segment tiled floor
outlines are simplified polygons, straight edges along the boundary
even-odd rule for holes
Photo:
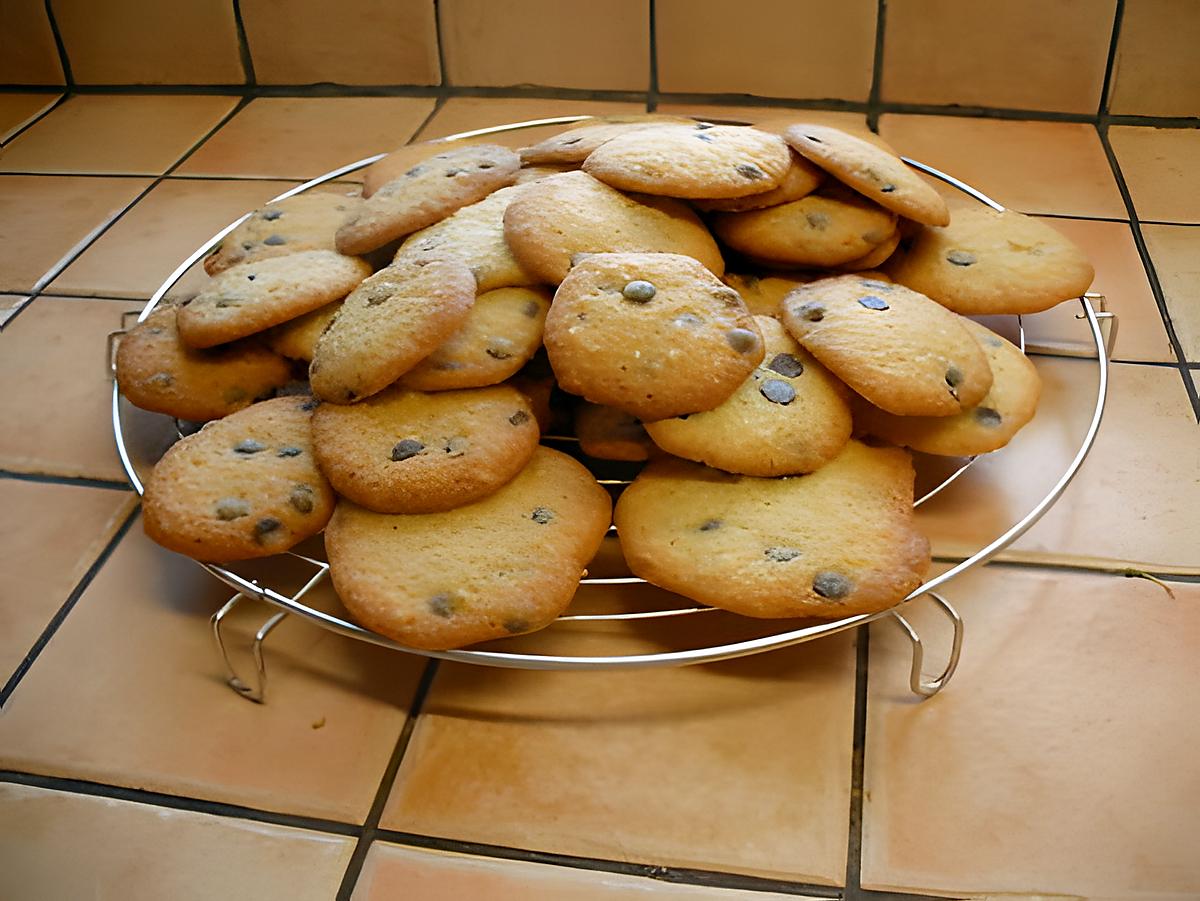
[[[1053,224],[1096,260],[1096,285],[1121,320],[1104,422],[1094,451],[1056,507],[1011,549],[1023,565],[985,569],[947,587],[968,622],[961,670],[943,696],[918,705],[906,694],[908,654],[894,625],[872,626],[869,646],[853,633],[760,657],[703,667],[600,674],[487,670],[408,659],[287,620],[267,642],[268,704],[241,701],[226,688],[206,620],[230,592],[196,566],[148,542],[112,446],[105,340],[195,247],[234,218],[303,179],[404,142],[524,119],[643,110],[641,103],[512,97],[256,98],[205,137],[238,103],[231,98],[75,95],[29,125],[57,96],[0,94],[0,136],[0,183],[0,510],[0,791],[0,897],[227,897],[300,898],[678,898],[871,897],[875,889],[922,897],[1047,896],[1182,898],[1200,895],[1200,864],[1188,843],[1200,830],[1195,764],[1196,585],[1133,580],[1095,570],[1196,571],[1200,474],[1194,394],[1200,356],[1196,130],[1113,127],[1109,137],[1135,220],[1093,125],[887,114],[879,131],[897,147]],[[1091,414],[1097,368],[1094,361],[1037,356],[1045,388],[1040,415],[1026,433],[921,509],[937,553],[951,559],[982,547],[1042,496],[1077,448]],[[655,629],[573,627],[558,634],[562,649],[661,648]],[[1030,344],[1058,352],[1086,338],[1072,305],[1025,320]],[[781,115],[781,107],[692,105],[678,98],[660,110],[758,122]],[[246,645],[267,611],[242,608],[228,630],[239,668],[251,666]],[[135,459],[151,459],[170,438],[169,424],[149,414],[138,420]],[[928,671],[945,651],[945,628],[922,606],[912,615],[930,638]],[[813,110],[806,117],[865,130],[862,112]],[[676,67],[661,75],[699,86],[707,74]],[[518,147],[546,131],[489,137]],[[1156,294],[1186,359],[1180,369]],[[692,620],[681,631],[703,641],[707,624]],[[175,289],[185,295],[204,277],[194,270]],[[196,61],[223,78],[230,60]],[[152,140],[126,139],[153,120]],[[455,40],[475,41],[467,17]],[[3,323],[3,310],[35,298]],[[684,7],[659,1],[660,17]],[[313,602],[338,609],[328,592]]]

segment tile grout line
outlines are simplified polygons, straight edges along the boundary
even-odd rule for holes
[[[137,519],[140,511],[139,503],[128,515],[70,593],[0,690],[0,711],[4,707],[23,679],[78,602],[85,591]]]
[[[49,26],[57,48],[60,64],[62,68],[66,87],[69,91],[74,88],[75,82],[66,47],[52,7],[52,0],[44,0],[44,6]]]
[[[126,481],[120,480],[96,479],[87,477],[62,476],[51,473],[30,473],[0,469],[0,480],[22,481],[43,484],[49,484],[123,491],[132,491],[132,487]]]
[[[867,126],[873,132],[878,132],[878,123],[880,116],[880,103],[884,54],[884,45],[886,25],[887,0],[877,0],[875,40],[872,67],[872,80],[869,90],[867,116]]]
[[[449,79],[444,44],[442,20],[441,0],[433,0],[434,10],[435,38],[435,46],[438,54],[439,76],[440,81],[438,87],[443,90],[448,89],[451,83]]]
[[[447,98],[443,96],[435,99],[433,107],[407,141],[406,146],[420,139],[422,134],[445,105]]]
[[[243,70],[246,85],[252,87],[256,86],[257,82],[252,55],[241,9],[240,0],[232,0],[232,9],[234,17],[240,59]]]
[[[648,82],[645,108],[647,113],[653,113],[657,111],[660,96],[659,85],[657,36],[657,0],[648,0],[648,49],[649,53],[648,64]]]
[[[0,144],[0,148],[6,147],[63,104],[69,97],[69,89],[63,87],[59,89],[61,93],[53,102],[23,125],[18,128],[12,135]]]
[[[1115,74],[1114,70],[1124,13],[1124,0],[1115,0],[1113,23],[1105,68],[1097,110],[1098,117],[1108,116],[1110,100],[1112,80]]]
[[[431,657],[426,664],[413,696],[412,702],[389,761],[383,773],[370,810],[359,831],[357,840],[336,895],[336,901],[349,901],[356,885],[370,847],[379,831],[378,825],[391,794],[398,771],[408,747],[439,667],[440,660]]]
[[[869,624],[858,627],[856,638],[856,656],[852,746],[851,753],[851,788],[845,883],[846,901],[855,901],[861,895],[861,869],[864,767],[870,632]]]

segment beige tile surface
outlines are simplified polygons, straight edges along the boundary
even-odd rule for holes
[[[1200,129],[1163,129],[1127,126],[1115,126],[1109,129],[1109,138],[1130,192],[1138,219],[1172,222],[1200,223],[1200,168],[1195,164],[1200,157]]]
[[[716,0],[659,0],[656,8],[659,86],[662,91],[702,93],[731,93],[790,98],[867,101],[870,90],[874,53],[877,4],[871,0],[849,0],[835,5],[814,0],[745,0],[735,5]]]
[[[180,167],[179,174],[219,176],[251,176],[310,179],[341,166],[406,143],[434,107],[431,98],[377,97],[345,97],[341,98],[259,98],[252,101]]]
[[[0,144],[8,142],[15,133],[49,108],[60,98],[61,94],[29,93],[0,93]]]
[[[1142,231],[1164,294],[1172,324],[1186,358],[1190,362],[1200,363],[1200,228],[1164,225],[1142,225]]]
[[[307,623],[288,620],[269,637],[265,650],[270,681],[267,705],[256,705],[236,696],[226,685],[207,619],[232,593],[193,562],[150,543],[136,522],[11,698],[0,723],[0,766],[30,772],[60,775],[355,823],[365,818],[404,721],[423,661],[332,635]],[[269,608],[256,604],[236,616],[226,638],[243,671],[249,664],[249,636],[269,615]],[[275,564],[237,567],[239,572],[289,591],[312,572],[304,566],[290,577]],[[330,603],[328,588],[313,603]]]
[[[66,173],[161,174],[234,108],[235,98],[212,96],[79,95],[72,97],[0,152],[0,171],[20,171]]]
[[[47,15],[44,0],[7,0],[0,8],[0,83],[42,85],[63,85],[65,80],[59,56]]]
[[[102,17],[96,14],[96,5],[90,0],[55,0],[54,11],[76,82],[83,84],[241,84],[245,78],[240,59],[233,6],[225,0],[193,0],[187,3],[147,3],[142,0],[106,0]]]
[[[880,117],[880,135],[902,153],[954,176],[986,193],[1005,206],[1025,212],[1099,217],[1124,218],[1127,213],[1095,127],[1085,124],[1015,121],[891,114]]]
[[[1052,4],[1037,0],[1011,0],[999,6],[962,4],[953,0],[926,0],[888,5],[881,98],[890,102],[996,107],[1095,114],[1099,103],[1113,26],[1116,0],[1058,0]]]
[[[385,828],[499,845],[611,859],[748,873],[840,885],[845,869],[855,658],[852,636],[844,634],[794,649],[717,665],[607,673],[525,672],[442,665],[428,697],[380,824]],[[543,632],[536,645],[542,652],[580,654],[662,651],[678,635],[692,642],[712,641],[712,630],[724,628],[717,619],[699,623],[694,618],[671,627],[582,625]],[[592,598],[616,593],[587,588]]]
[[[106,335],[122,326],[122,311],[140,309],[141,304],[112,301],[65,299],[42,296],[25,309],[0,332],[0,383],[5,384],[6,400],[0,407],[0,468],[16,471],[125,481],[113,440],[111,421],[111,386],[106,373]]]
[[[1118,47],[1114,62],[1109,106],[1111,113],[1162,116],[1200,116],[1200,58],[1195,49],[1200,39],[1200,6],[1188,0],[1137,0],[1125,4]]]
[[[150,180],[141,178],[97,178],[0,175],[0,290],[15,291],[28,290],[61,259],[123,209],[150,184]]]
[[[567,4],[550,0],[443,0],[439,7],[448,81],[454,85],[487,86],[535,85],[598,90],[647,91],[649,84],[649,10],[643,0],[610,0],[597,4]]]
[[[1117,363],[1111,366],[1108,402],[1096,444],[1072,484],[1037,525],[1013,545],[1014,550],[1054,557],[1069,555],[1164,565],[1200,566],[1200,549],[1194,539],[1195,512],[1200,503],[1200,432],[1178,369]],[[1097,369],[1094,361],[1034,358],[1043,386],[1037,417],[1004,449],[981,459],[963,477],[918,510],[918,523],[932,539],[935,553],[966,555],[980,549],[1031,510],[1055,483],[1079,447],[1091,418],[1096,392]]]
[[[400,897],[417,901],[456,901],[468,898],[495,901],[589,901],[605,899],[653,898],[658,901],[771,901],[800,898],[805,896],[732,890],[662,882],[654,879],[600,871],[477,857],[454,853],[405,847],[376,840],[370,848],[351,901],[389,901]]]
[[[80,486],[34,483],[9,478],[0,480],[0,507],[6,514],[0,521],[0,682],[6,681],[136,504],[134,493]]]
[[[260,84],[308,84],[326,82],[354,85],[410,84],[437,84],[440,78],[434,5],[420,0],[355,0],[339,3],[336,15],[331,15],[328,4],[314,0],[291,0],[283,16],[279,4],[270,0],[245,0],[240,7],[257,79]]]
[[[509,98],[501,99],[457,97],[448,100],[416,137],[423,140],[494,126],[560,116],[594,116],[612,114],[645,112],[643,104],[600,101],[559,100],[524,98]],[[573,126],[568,124],[524,129],[519,131],[483,136],[479,140],[517,148],[533,143],[547,136]]]
[[[865,114],[851,112],[799,109],[801,108],[696,104],[659,103],[658,112],[738,121],[752,124],[784,118],[829,125],[857,133],[870,133],[867,127]]]
[[[198,901],[215,898],[254,898],[263,901],[321,901],[334,897],[355,843],[353,838],[110,799],[13,784],[0,785],[0,894],[7,898],[120,899],[124,901]]]
[[[1195,647],[1200,638],[1200,587],[1175,583],[1174,598],[1148,580],[991,567],[952,583],[946,591],[966,620],[966,638],[959,672],[941,695],[919,704],[906,694],[909,648],[897,628],[887,622],[872,627],[865,765],[862,886],[870,888],[990,897],[1193,898],[1200,894],[1200,864],[1193,839],[1200,829],[1200,780],[1193,755],[1200,733],[1194,711],[1200,676]],[[934,640],[927,669],[944,660],[945,626],[918,614],[924,635]]]

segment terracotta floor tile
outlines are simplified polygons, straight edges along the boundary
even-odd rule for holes
[[[1013,545],[1014,550],[1052,556],[1070,555],[1171,565],[1200,565],[1200,550],[1195,541],[1195,511],[1200,505],[1200,433],[1180,375],[1176,368],[1113,363],[1108,401],[1097,442],[1074,481],[1041,521]],[[950,555],[974,553],[1024,516],[1052,487],[1078,449],[1090,420],[1096,392],[1097,364],[1091,361],[1036,357],[1035,361],[1044,386],[1037,417],[1004,449],[979,460],[964,476],[918,510],[919,525],[932,538],[935,553]]]
[[[21,309],[29,301],[29,295],[25,294],[0,294],[0,330],[2,330],[8,320],[18,313]]]
[[[157,175],[162,173],[219,122],[235,106],[235,98],[211,96],[76,95],[41,120],[0,152],[0,172],[100,173]]]
[[[54,104],[59,98],[61,94],[29,93],[0,93],[0,144],[7,142],[13,134]]]
[[[679,114],[702,118],[707,117],[746,122],[752,124],[767,120],[789,117],[820,124],[826,124],[852,132],[867,132],[866,117],[862,113],[778,107],[661,103],[657,107],[658,112],[669,114]]]
[[[889,623],[872,627],[865,763],[862,887],[932,892],[941,895],[1184,899],[1200,896],[1200,859],[1194,851],[1200,829],[1200,780],[1193,752],[1200,740],[1195,700],[1200,687],[1200,666],[1195,650],[1200,638],[1200,586],[1175,583],[1175,598],[1146,580],[990,566],[948,586],[947,593],[965,618],[965,641],[959,671],[941,695],[919,704],[904,692],[910,652],[899,630]],[[946,629],[930,624],[923,632],[936,637],[927,666],[930,672],[941,665]]]
[[[491,126],[562,116],[583,115],[597,115],[645,112],[643,104],[601,101],[563,100],[510,98],[494,99],[459,97],[449,99],[418,135],[418,139],[424,140]],[[526,129],[506,134],[489,135],[478,140],[514,147],[525,146],[571,126],[561,125]]]
[[[1200,222],[1200,173],[1196,164],[1200,159],[1200,131],[1193,129],[1162,129],[1143,127],[1122,126],[1109,128],[1109,139],[1130,192],[1138,218],[1144,220],[1191,223]]]
[[[10,699],[0,723],[0,766],[22,771],[68,776],[347,822],[361,822],[368,811],[404,721],[424,661],[344,639],[303,622],[287,620],[269,637],[265,651],[271,684],[265,706],[239,699],[226,685],[207,619],[232,592],[191,561],[157,547],[143,535],[140,520],[127,534]],[[268,617],[269,609],[255,603],[236,615],[226,639],[244,668],[248,663],[248,635]],[[294,582],[276,564],[238,566],[238,572],[290,590]],[[332,603],[327,588],[312,603]]]
[[[600,901],[604,899],[650,898],[659,901],[779,901],[806,897],[801,895],[743,891],[669,883],[649,878],[607,872],[488,858],[401,846],[377,841],[372,844],[352,896],[352,901],[391,901],[400,897],[412,901],[458,901],[466,898],[493,901]]]
[[[1042,220],[1069,238],[1084,250],[1096,269],[1096,278],[1090,290],[1104,294],[1109,308],[1119,316],[1119,327],[1113,358],[1119,361],[1174,362],[1175,357],[1128,223],[1094,220],[1052,218]],[[1093,345],[1074,316],[1081,314],[1078,302],[1068,302],[1043,313],[1024,318],[1027,340],[1043,344]]]
[[[0,520],[0,683],[6,681],[136,504],[134,493],[70,485],[35,483],[8,478],[0,480],[0,508],[6,512]]]
[[[1200,362],[1200,228],[1163,225],[1142,225],[1142,231],[1163,291],[1173,326],[1187,360],[1191,362]]]
[[[443,664],[428,697],[380,824],[385,828],[491,844],[610,859],[740,872],[840,885],[845,865],[855,660],[852,636],[844,633],[802,647],[710,666],[600,673],[519,672]],[[662,651],[677,635],[704,642],[725,628],[721,620],[663,626],[595,624],[558,627],[536,638],[542,652],[580,654]],[[636,589],[617,591],[589,588],[580,593],[588,603],[624,602]]]
[[[125,901],[203,901],[214,898],[250,898],[285,901],[322,901],[334,897],[355,843],[348,837],[14,784],[0,786],[0,895],[9,898],[119,898]]]
[[[218,176],[255,176],[306,180],[366,157],[393,149],[409,141],[435,105],[431,98],[375,97],[347,97],[343,98],[259,98],[252,101],[180,167],[179,174]]]
[[[2,175],[0,179],[0,289],[12,292],[29,289],[58,262],[125,207],[151,183],[147,178],[99,178]]]
[[[886,115],[880,118],[880,135],[902,153],[967,182],[1004,205],[1027,213],[1049,213],[1076,216],[1123,218],[1128,215],[1095,128],[1087,124],[1013,121],[916,115]]]

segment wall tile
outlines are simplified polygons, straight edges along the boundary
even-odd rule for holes
[[[1109,106],[1111,113],[1159,116],[1200,116],[1200,56],[1196,49],[1200,42],[1200,6],[1190,0],[1126,0],[1117,51],[1114,61]]]
[[[1164,294],[1172,324],[1188,362],[1200,363],[1200,228],[1163,225],[1142,225],[1142,231]]]
[[[44,0],[6,0],[0,7],[0,83],[44,85],[63,85],[65,81],[58,51],[48,19]]]
[[[1139,219],[1173,222],[1200,223],[1200,129],[1161,129],[1146,127],[1119,126],[1109,129],[1109,139],[1128,187]]]
[[[640,113],[646,111],[643,104],[602,101],[560,100],[523,98],[506,98],[502,99],[458,97],[447,100],[417,136],[420,141],[487,127],[560,116]],[[481,136],[477,140],[515,148],[526,146],[572,126],[566,124],[522,129],[518,131]]]

